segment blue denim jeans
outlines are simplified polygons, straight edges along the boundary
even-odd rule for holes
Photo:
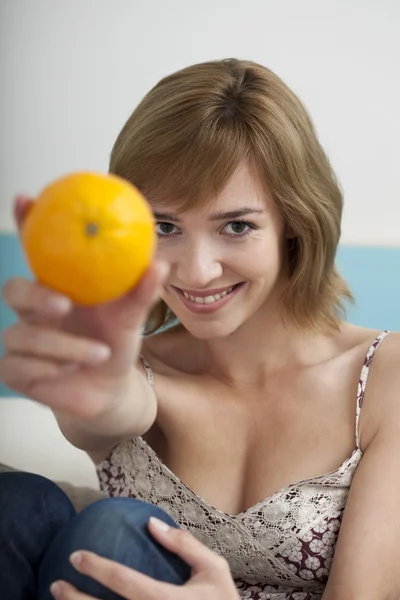
[[[48,588],[54,580],[61,579],[70,582],[80,590],[101,600],[121,600],[120,596],[91,579],[78,573],[69,563],[69,556],[75,550],[86,549],[131,567],[156,579],[181,585],[190,577],[190,568],[184,561],[156,543],[147,531],[147,522],[152,515],[176,527],[175,522],[163,511],[157,507],[138,500],[125,498],[107,498],[96,502],[77,514],[68,498],[56,484],[40,476],[26,473],[2,473],[0,479],[0,600],[53,600]]]

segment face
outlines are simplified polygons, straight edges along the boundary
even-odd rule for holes
[[[285,244],[284,225],[272,200],[265,193],[246,165],[242,165],[220,195],[206,208],[198,208],[178,215],[164,205],[160,211],[153,205],[157,224],[159,256],[170,264],[170,274],[162,293],[162,298],[187,330],[198,339],[210,339],[228,336],[264,310],[271,310],[285,275],[284,248]]]

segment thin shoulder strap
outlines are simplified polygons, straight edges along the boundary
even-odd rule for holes
[[[148,380],[151,387],[154,388],[155,384],[154,379],[154,375],[152,370],[150,366],[146,360],[143,356],[140,356],[140,359],[145,370],[147,377]]]
[[[359,448],[359,424],[361,412],[365,394],[366,387],[372,362],[376,352],[381,343],[390,332],[386,330],[380,333],[371,345],[368,350],[360,376],[359,380],[357,396],[356,423],[356,447]]]

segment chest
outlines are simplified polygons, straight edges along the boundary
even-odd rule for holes
[[[346,377],[329,379],[325,370],[323,378],[317,373],[272,380],[261,391],[249,386],[239,390],[229,389],[210,380],[191,378],[171,382],[160,378],[158,384],[159,409],[157,423],[145,439],[169,468],[189,487],[211,505],[231,514],[239,513],[292,483],[329,472],[337,468],[355,449],[356,382]]]

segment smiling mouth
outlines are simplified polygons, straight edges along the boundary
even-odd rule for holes
[[[244,284],[241,282],[230,287],[218,293],[212,295],[204,296],[195,296],[188,293],[178,288],[176,288],[186,299],[196,304],[205,304],[207,305],[212,304],[231,294],[240,286]]]

